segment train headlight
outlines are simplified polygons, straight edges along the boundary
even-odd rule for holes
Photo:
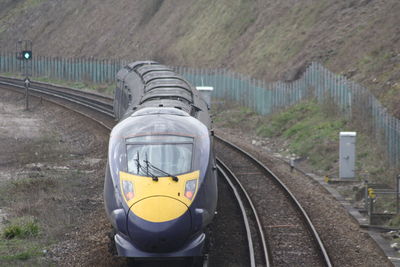
[[[133,183],[131,181],[123,180],[122,183],[122,192],[125,197],[125,198],[127,201],[131,200],[134,196],[134,190]]]
[[[185,185],[185,194],[184,192],[185,197],[191,200],[192,200],[193,197],[196,191],[197,183],[197,179],[192,179],[194,180],[188,180]]]

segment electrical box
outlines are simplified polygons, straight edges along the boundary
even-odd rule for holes
[[[213,87],[207,86],[197,86],[196,89],[200,92],[201,96],[205,101],[207,104],[209,110],[211,106],[211,94],[213,90]]]
[[[339,175],[340,179],[355,179],[355,158],[356,132],[340,132],[340,136],[339,159]]]

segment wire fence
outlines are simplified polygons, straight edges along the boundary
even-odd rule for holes
[[[391,167],[400,167],[400,123],[398,119],[390,115],[375,97],[365,88],[341,75],[336,74],[315,62],[310,65],[298,80],[291,82],[277,82],[269,83],[224,69],[199,69],[183,67],[173,67],[175,71],[181,74],[189,81],[196,86],[205,85],[214,87],[213,97],[231,100],[250,108],[263,115],[270,114],[278,111],[309,98],[316,98],[320,104],[333,103],[347,119],[352,119],[375,136],[375,140],[386,149],[388,160]],[[52,79],[82,82],[105,83],[111,83],[115,81],[115,75],[118,70],[129,62],[125,60],[103,60],[80,58],[60,58],[40,56],[34,56],[31,63],[31,77],[47,77]],[[17,59],[13,53],[0,53],[0,73],[17,73],[22,71],[24,67],[23,62]]]
[[[27,66],[29,64],[29,75],[33,77],[46,77],[51,79],[81,82],[106,83],[111,83],[115,81],[115,74],[120,68],[128,63],[128,61],[120,60],[102,60],[91,58],[65,58],[41,56],[33,56],[31,61],[16,60],[16,54],[10,53],[0,53],[0,72],[7,73],[21,73],[26,72]]]
[[[312,97],[316,98],[320,104],[334,103],[343,115],[356,122],[375,136],[375,140],[385,147],[390,166],[395,167],[400,167],[400,123],[398,119],[390,115],[377,99],[365,88],[341,75],[335,74],[318,63],[313,62],[298,80],[291,82],[279,82],[269,83],[223,69],[211,70],[202,70],[177,67],[176,70],[194,84],[214,86],[213,96],[217,98],[230,99],[250,108],[261,114],[271,114],[305,99]]]

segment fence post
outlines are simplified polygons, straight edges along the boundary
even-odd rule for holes
[[[399,203],[400,197],[400,174],[397,175],[396,184],[396,214],[398,215],[400,211],[400,207]]]
[[[368,212],[369,216],[369,224],[370,226],[372,221],[373,207],[373,198],[369,197],[368,200],[369,198],[369,208]]]
[[[399,167],[400,165],[400,126],[399,119],[396,119],[396,124],[395,128],[396,130],[396,146],[395,144],[396,150],[396,167]]]
[[[76,82],[76,73],[77,75],[76,66],[76,57],[75,57],[71,59],[72,71],[72,78],[73,82]]]
[[[369,205],[368,196],[369,198],[368,189],[368,180],[364,180],[364,187],[365,185],[364,189],[365,187],[364,194],[364,204],[365,210],[368,214],[369,209]]]
[[[72,81],[72,58],[68,58],[67,60],[67,64],[68,68],[67,67],[68,73],[68,81]]]
[[[4,72],[4,63],[5,53],[0,51],[0,72]]]
[[[95,83],[98,83],[99,81],[99,60],[97,59],[94,60],[95,70]]]
[[[4,72],[4,64],[5,52],[1,52],[0,50],[0,72]]]
[[[9,52],[6,56],[5,61],[4,59],[5,72],[10,72],[9,65],[9,59],[11,54]]]
[[[205,85],[212,85],[217,88],[212,95],[233,100],[245,106],[262,114],[268,114],[297,103],[306,96],[312,96],[310,87],[314,88],[315,97],[321,104],[327,95],[334,101],[341,113],[351,119],[369,120],[368,130],[374,131],[375,138],[382,146],[386,146],[386,152],[391,166],[400,167],[400,124],[398,119],[390,115],[374,96],[364,88],[341,75],[333,73],[317,62],[313,62],[306,69],[301,78],[295,81],[289,82],[280,81],[266,84],[264,80],[259,80],[224,69],[200,69],[174,68],[179,71],[194,83],[200,83],[202,79]],[[32,76],[46,76],[57,80],[82,81],[101,83],[113,81],[116,73],[124,62],[123,60],[100,60],[92,58],[87,59],[81,58],[67,58],[34,56],[32,63]],[[0,51],[0,72],[20,72],[21,62],[16,60],[15,54]],[[358,118],[353,117],[356,112],[362,115]]]

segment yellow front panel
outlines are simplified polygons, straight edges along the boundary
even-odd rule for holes
[[[120,172],[121,189],[123,180],[130,181],[133,183],[134,193],[134,197],[128,201],[127,201],[123,193],[124,199],[132,211],[136,215],[143,219],[154,222],[161,222],[175,219],[183,215],[191,204],[196,195],[198,188],[199,171],[196,171],[178,176],[179,181],[177,182],[173,181],[171,177],[159,177],[158,181],[153,181],[151,177],[145,177],[122,172]],[[196,191],[191,201],[184,196],[186,181],[196,179]]]
[[[139,217],[145,220],[153,222],[163,222],[172,220],[177,218],[183,215],[188,209],[186,205],[178,200],[166,197],[155,196],[157,197],[152,197],[144,199],[134,204],[131,209],[132,212]]]

